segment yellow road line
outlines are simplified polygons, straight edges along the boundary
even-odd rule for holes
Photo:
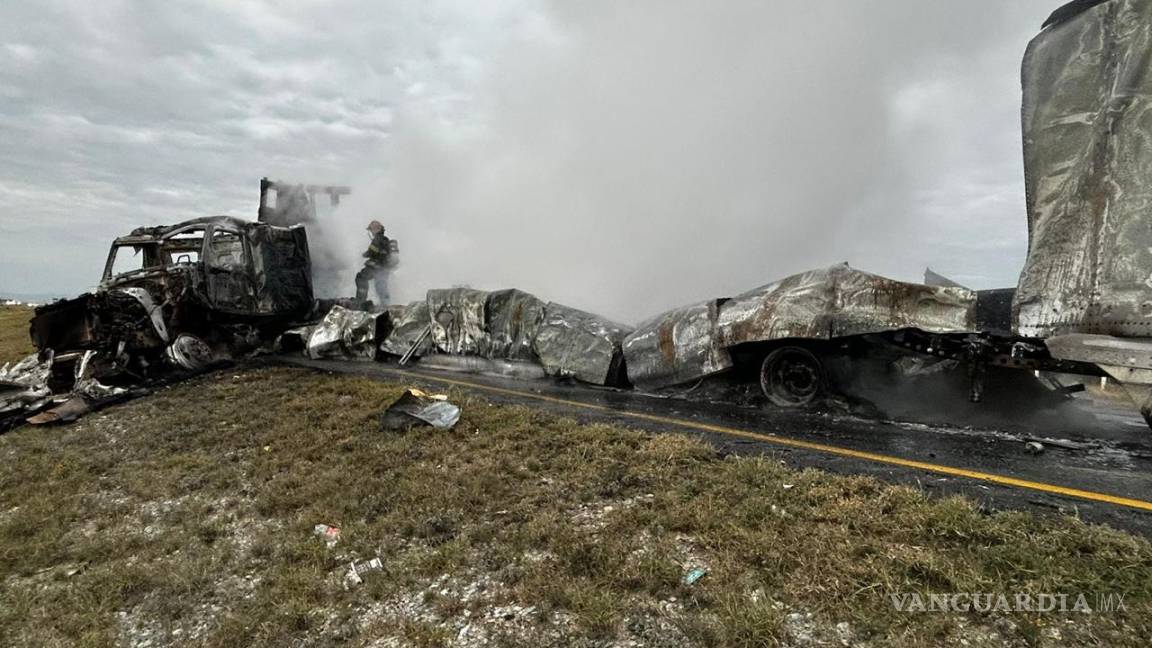
[[[1082,499],[1138,509],[1152,512],[1152,502],[988,473],[907,459],[819,443],[768,435],[724,426],[616,409],[611,407],[465,381],[422,374],[411,374],[396,370],[385,370],[390,374],[408,379],[415,378],[493,393],[530,399],[573,407],[609,413],[617,416],[756,440],[777,445],[797,448],[930,472]]]

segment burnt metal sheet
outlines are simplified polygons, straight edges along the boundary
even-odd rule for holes
[[[284,228],[249,226],[246,230],[252,250],[252,261],[256,300],[256,310],[261,313],[307,313],[313,304],[312,268],[307,234],[303,226]]]
[[[37,308],[30,324],[30,332],[33,343],[39,350],[85,348],[96,341],[95,331],[97,320],[95,312],[99,300],[95,295],[88,293],[72,299],[59,301]]]
[[[1015,287],[1004,289],[977,290],[976,327],[978,331],[1008,336],[1012,335],[1012,307],[1016,291]]]
[[[42,361],[37,354],[33,354],[14,364],[6,364],[0,367],[0,417],[7,418],[7,414],[37,410],[50,402],[52,394],[48,384],[52,369],[52,361],[51,357]]]
[[[829,268],[801,273],[751,291],[724,303],[720,308],[718,323],[719,345],[726,348],[748,343],[790,338],[823,339],[914,327],[929,332],[958,332],[975,330],[976,294],[964,288],[940,287],[901,282],[856,270],[844,263]]]
[[[391,317],[393,327],[391,332],[380,345],[380,350],[385,353],[396,356],[403,356],[421,336],[425,330],[431,325],[431,318],[427,301],[417,301],[404,306],[390,306],[387,311]]]
[[[490,346],[488,335],[485,329],[487,292],[468,288],[429,289],[426,299],[431,317],[433,343],[440,352],[455,355],[483,355]]]
[[[623,345],[629,380],[636,386],[643,389],[652,389],[681,384],[730,369],[734,365],[729,352],[718,344],[717,327],[721,300],[712,300],[669,311],[640,324],[635,331],[624,340]]]
[[[440,430],[449,430],[457,424],[461,415],[460,407],[448,401],[447,396],[430,394],[417,389],[408,389],[402,396],[390,405],[381,418],[381,428],[387,430],[406,430],[417,425],[428,425]]]
[[[1149,153],[1152,124],[1152,3],[1140,0],[1113,0],[1102,3],[1079,3],[1045,28],[1029,45],[1023,63],[1023,128],[1026,189],[1030,239],[1028,257],[1020,280],[1014,308],[1016,332],[1023,336],[1045,337],[1078,333],[1123,336],[1152,336],[1152,228],[1148,223],[1152,194],[1152,157]]]
[[[358,359],[374,359],[377,343],[377,324],[378,314],[347,309],[336,305],[313,330],[308,340],[306,352],[310,358],[319,358],[337,356]]]
[[[73,388],[72,393],[89,401],[96,401],[121,396],[127,393],[128,389],[103,384],[97,379],[100,371],[97,367],[98,352],[90,350],[84,352],[74,369],[75,382]]]
[[[510,289],[490,292],[486,306],[486,328],[489,338],[489,347],[486,356],[495,359],[520,360],[528,361],[537,359],[533,346],[533,341],[543,320],[546,304],[533,295],[519,290]]]
[[[602,385],[616,385],[623,381],[623,355],[621,349],[622,342],[633,330],[629,327],[615,323],[597,315],[554,303],[548,303],[545,308],[543,321],[536,335],[533,346],[545,370],[550,376],[576,379],[588,383]]]
[[[1045,341],[1045,346],[1054,357],[1068,360],[1098,364],[1111,369],[1120,367],[1139,370],[1152,369],[1152,343],[1146,340],[1122,339],[1111,336],[1084,334],[1070,334],[1051,338]]]

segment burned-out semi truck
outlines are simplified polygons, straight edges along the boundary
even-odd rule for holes
[[[191,370],[211,364],[213,356],[243,354],[269,341],[290,324],[309,318],[314,306],[307,236],[303,227],[280,227],[223,216],[195,219],[170,226],[141,227],[113,241],[99,285],[94,292],[38,308],[31,324],[31,338],[41,353],[53,353],[56,373],[67,377],[73,364],[88,352],[94,352],[99,376],[109,378],[121,375],[130,382],[146,378],[172,364]]]
[[[939,278],[911,284],[865,273],[844,264],[794,275],[731,298],[720,298],[675,309],[631,327],[517,291],[432,290],[426,300],[385,310],[386,325],[348,337],[328,329],[366,318],[328,317],[313,338],[373,341],[367,356],[467,356],[484,360],[456,365],[518,372],[513,364],[534,364],[546,375],[596,384],[655,390],[686,385],[724,373],[758,382],[766,399],[780,407],[807,406],[878,361],[893,375],[943,372],[962,377],[970,400],[981,401],[992,383],[1023,385],[1049,375],[1109,376],[1128,390],[1152,425],[1152,155],[1152,78],[1152,3],[1145,0],[1079,0],[1054,11],[1027,49],[1022,68],[1024,153],[1029,235],[1028,257],[1017,289],[973,291]],[[164,228],[143,228],[115,242],[101,286],[95,294],[39,309],[32,334],[41,351],[101,348],[106,362],[150,362],[165,348],[170,358],[190,360],[206,346],[245,346],[315,312],[307,240],[300,222],[315,223],[315,196],[325,192],[335,202],[348,188],[299,186],[263,181],[258,223],[218,217]],[[175,331],[186,331],[206,345],[181,348]],[[121,271],[120,256],[126,252],[142,266]]]

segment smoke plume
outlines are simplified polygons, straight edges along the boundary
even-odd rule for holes
[[[401,243],[403,265],[394,278],[396,300],[419,299],[427,288],[466,284],[479,288],[519,287],[544,297],[632,322],[679,304],[738,293],[791,273],[844,261],[864,269],[911,280],[930,262],[971,282],[1014,283],[1025,234],[1019,155],[1017,70],[1020,53],[1052,2],[934,2],[770,3],[758,1],[663,0],[555,2],[542,2],[515,24],[464,100],[435,104],[421,100],[396,107],[387,161],[349,203],[350,224],[378,217]],[[956,237],[987,248],[989,258],[960,258]],[[357,226],[349,225],[348,249],[358,251],[367,243]],[[989,261],[1008,269],[980,274]],[[969,193],[969,202],[939,199]]]

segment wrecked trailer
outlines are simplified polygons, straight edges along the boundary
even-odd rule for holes
[[[797,274],[728,299],[721,299],[674,310],[644,323],[623,342],[630,381],[641,388],[657,389],[693,381],[733,369],[755,372],[767,399],[780,406],[800,406],[812,403],[830,388],[826,363],[832,356],[851,356],[863,345],[876,342],[867,337],[874,334],[903,339],[903,335],[964,334],[975,332],[976,294],[966,289],[906,283],[859,271],[843,263],[831,267]]]
[[[138,384],[174,369],[199,372],[229,357],[247,353],[267,344],[292,323],[307,318],[314,309],[307,238],[303,227],[284,228],[222,216],[196,219],[170,226],[142,227],[112,243],[99,285],[95,292],[37,308],[30,324],[30,335],[42,358],[53,359],[49,386],[54,394],[69,391],[80,379],[77,372],[82,366],[86,378],[123,385]]]
[[[683,384],[729,370],[734,366],[731,354],[721,345],[718,334],[719,307],[727,300],[711,300],[672,310],[642,323],[623,341],[623,352],[625,357],[629,381],[639,389],[655,389]]]
[[[542,300],[520,290],[486,291],[464,288],[428,290],[425,300],[387,310],[388,333],[379,340],[380,358],[398,358],[403,365],[416,358],[423,367],[524,378],[555,377],[596,385],[657,391],[729,372],[757,381],[770,402],[787,407],[806,406],[838,388],[837,381],[857,361],[881,349],[890,365],[907,373],[924,373],[923,367],[943,362],[980,368],[967,372],[974,401],[981,398],[986,364],[1032,369],[1052,366],[1041,346],[979,330],[981,319],[1007,320],[1003,306],[1007,303],[998,290],[990,301],[981,293],[958,286],[935,286],[897,281],[842,265],[801,273],[730,298],[711,300],[676,309],[647,320],[634,329],[586,312]],[[899,363],[906,356],[929,356],[925,362]]]
[[[430,289],[424,301],[393,309],[394,326],[388,336],[379,343],[383,355],[400,358],[403,365],[411,358],[419,358],[422,364],[439,368],[525,377],[543,375],[605,386],[622,386],[627,384],[622,344],[631,329],[600,316],[555,303],[547,303],[528,293],[513,289],[490,292],[468,288]]]
[[[951,282],[943,286],[898,281],[839,265],[797,274],[728,299],[718,299],[674,310],[643,323],[625,341],[623,347],[630,381],[642,390],[655,391],[682,386],[725,373],[734,384],[757,383],[768,402],[781,407],[806,407],[832,394],[873,397],[881,387],[902,389],[934,375],[975,402],[984,401],[986,384],[995,387],[1000,403],[1018,396],[1046,404],[1062,401],[1065,395],[1039,383],[1030,371],[1085,372],[1085,367],[1053,359],[1040,341],[1021,338],[1006,331],[1010,291],[973,291]],[[981,328],[994,323],[996,331]]]
[[[1147,206],[1152,202],[1152,158],[1147,145],[1152,136],[1152,71],[1147,63],[1152,46],[1152,3],[1133,0],[1110,0],[1101,2],[1074,2],[1056,11],[1029,45],[1022,65],[1024,158],[1029,237],[1028,254],[1015,297],[1014,312],[1017,335],[1042,339],[1054,359],[1096,368],[1124,385],[1152,425],[1152,230]]]

